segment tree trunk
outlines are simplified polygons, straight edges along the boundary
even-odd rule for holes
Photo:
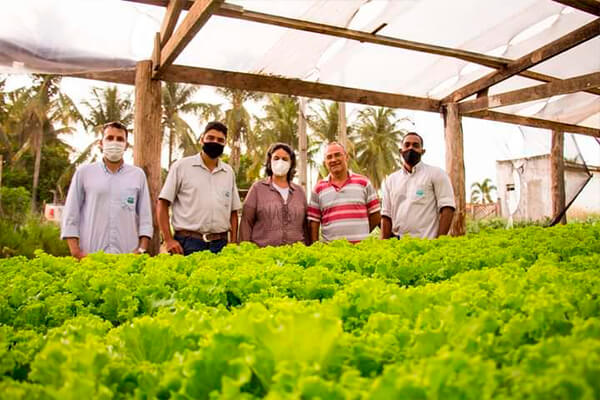
[[[565,192],[564,169],[564,136],[563,132],[557,131],[552,131],[551,152],[551,188],[552,206],[553,218],[555,218],[565,209],[566,199]],[[561,217],[560,224],[566,224],[566,214]]]
[[[307,151],[308,143],[307,137],[305,111],[306,107],[306,99],[302,97],[299,98],[298,117],[298,135],[299,161],[298,165],[299,173],[299,182],[306,192],[308,191],[307,186]]]
[[[235,172],[236,176],[239,171],[240,165],[240,144],[239,135],[236,135],[236,138],[232,141],[230,157],[230,165]]]
[[[160,164],[162,136],[161,127],[161,81],[152,79],[152,61],[146,60],[137,63],[135,81],[135,110],[134,133],[134,164],[143,169],[147,176],[153,217],[154,234],[148,250],[149,254],[154,255],[159,252],[160,236],[155,209],[161,186],[161,168]]]
[[[173,145],[174,140],[173,136],[173,132],[172,128],[169,128],[169,133],[168,152],[168,164],[170,167],[172,163]]]
[[[31,209],[32,213],[36,212],[37,208],[37,196],[39,181],[39,176],[40,172],[42,151],[43,139],[43,128],[37,119],[35,119],[34,126],[34,130],[35,134],[34,139],[34,152],[35,156],[32,189]]]
[[[458,104],[454,103],[449,103],[445,109],[444,115],[446,158],[446,171],[448,174],[453,188],[456,206],[453,222],[449,233],[453,236],[465,235],[466,230],[466,220],[465,222],[466,208],[465,171],[464,160],[464,153],[463,136],[461,118],[458,111]]]
[[[347,152],[349,150],[347,140],[347,129],[346,114],[346,110],[345,103],[339,101],[338,106],[338,139],[339,143],[343,145]]]

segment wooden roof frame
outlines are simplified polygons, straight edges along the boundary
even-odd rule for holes
[[[528,70],[534,66],[593,38],[600,34],[600,18],[595,20],[516,60],[512,60],[469,51],[411,41],[319,23],[246,10],[239,6],[227,4],[222,0],[123,0],[149,5],[167,7],[160,33],[156,35],[153,59],[153,79],[226,87],[326,99],[338,101],[424,111],[439,112],[449,103],[459,103],[459,114],[471,117],[557,130],[563,130],[568,128],[568,132],[600,137],[600,129],[592,128],[539,118],[514,115],[489,110],[495,107],[551,97],[555,95],[583,91],[600,96],[600,89],[595,75],[566,79],[562,79]],[[496,69],[489,74],[458,89],[441,100],[337,86],[275,76],[206,69],[188,66],[171,65],[175,59],[212,15],[238,19],[354,40],[455,58]],[[548,83],[488,97],[486,88],[516,75]],[[75,74],[70,75],[121,83],[133,84],[135,71],[131,69]],[[599,16],[598,0],[554,0],[560,3]],[[183,10],[189,11],[177,27],[178,18]],[[467,97],[478,93],[478,99],[465,101]]]

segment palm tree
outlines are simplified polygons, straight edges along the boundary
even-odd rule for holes
[[[64,188],[66,188],[71,180],[75,170],[80,164],[90,161],[94,149],[100,136],[103,125],[109,122],[118,121],[129,127],[132,125],[134,119],[133,106],[130,92],[119,92],[117,85],[104,88],[95,87],[91,91],[91,100],[85,100],[81,103],[87,110],[88,117],[84,119],[84,127],[91,130],[93,139],[70,165],[61,175],[57,181],[57,191],[60,199],[65,197]]]
[[[210,106],[192,101],[193,96],[199,88],[196,86],[171,82],[166,82],[162,89],[162,111],[163,109],[162,121],[163,135],[168,131],[168,161],[170,166],[173,161],[173,153],[176,146],[183,150],[183,156],[188,156],[197,153],[200,149],[197,139],[192,129],[186,121],[182,118],[182,114],[191,114],[201,115],[206,113],[206,109]]]
[[[357,164],[360,168],[370,179],[374,187],[378,190],[385,176],[397,169],[401,166],[399,146],[405,133],[398,125],[404,119],[398,119],[393,109],[382,107],[368,107],[359,112],[357,125],[352,135],[352,140],[354,144]]]
[[[228,140],[231,150],[231,154],[229,159],[232,167],[237,174],[240,164],[241,145],[244,144],[249,148],[248,144],[250,139],[252,130],[251,123],[252,118],[245,107],[245,103],[249,101],[259,101],[264,95],[258,92],[252,92],[236,89],[220,88],[216,91],[221,95],[227,98],[230,104],[230,108],[226,110],[224,115],[226,124],[228,128]]]
[[[32,211],[35,211],[37,204],[38,188],[40,169],[44,139],[48,142],[62,142],[58,139],[58,135],[64,133],[72,133],[74,129],[70,123],[80,121],[84,123],[84,119],[71,99],[60,91],[59,85],[62,77],[51,75],[34,75],[34,85],[31,89],[32,93],[25,110],[25,117],[23,121],[23,133],[30,141],[35,160],[34,165],[32,191]],[[56,124],[61,124],[61,128],[55,128]]]
[[[320,100],[315,107],[311,107],[311,114],[308,118],[308,124],[316,136],[315,141],[321,143],[329,143],[337,140],[339,117],[339,103],[335,102],[331,102],[328,104],[324,101]]]
[[[299,106],[298,99],[292,96],[273,94],[267,95],[267,103],[263,108],[266,115],[262,118],[255,118],[255,125],[254,134],[249,137],[248,146],[249,153],[252,153],[253,163],[249,166],[248,174],[254,177],[258,177],[268,148],[272,143],[281,142],[289,144],[293,148],[297,148],[298,140],[298,112]]]
[[[93,129],[96,134],[100,133],[99,129],[106,123],[114,121],[118,121],[128,127],[133,123],[134,118],[133,109],[130,92],[120,93],[117,86],[102,88],[95,88],[91,89],[92,101],[83,101],[82,103],[88,110],[89,115],[86,119],[86,124]]]
[[[490,178],[486,178],[481,182],[476,182],[471,185],[472,192],[471,193],[471,202],[474,203],[482,203],[480,204],[492,203],[491,192],[498,189],[493,185]]]

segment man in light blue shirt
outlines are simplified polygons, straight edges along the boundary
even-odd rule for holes
[[[111,122],[103,126],[103,137],[99,144],[103,153],[103,160],[78,168],[72,179],[63,213],[61,238],[67,241],[72,256],[80,259],[91,253],[102,250],[107,253],[145,253],[153,233],[152,217],[149,192],[145,174],[141,168],[124,164],[123,154],[127,146],[127,128],[119,122]]]

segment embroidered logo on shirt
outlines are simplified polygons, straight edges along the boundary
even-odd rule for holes
[[[230,193],[231,192],[227,191],[223,194],[225,194],[225,197],[229,198],[230,197]]]
[[[130,204],[134,204],[134,197],[131,196],[127,198],[127,203]]]
[[[416,191],[416,195],[419,197],[423,197],[424,195],[424,191],[423,189],[419,189]]]

